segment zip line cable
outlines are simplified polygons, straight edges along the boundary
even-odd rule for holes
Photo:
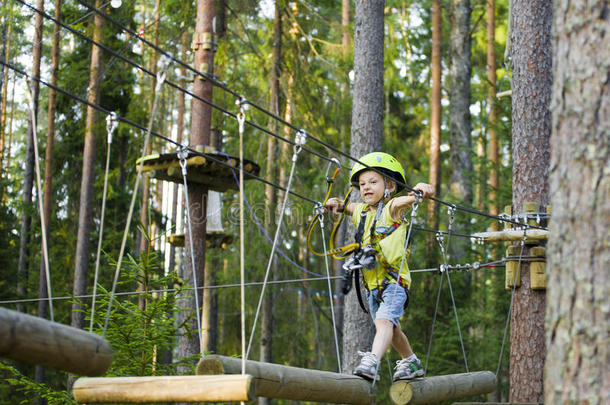
[[[76,0],[81,4],[137,38],[166,57],[195,73],[207,79],[215,85],[236,97],[241,98],[239,94],[227,88],[225,84],[218,81],[206,74],[195,69],[184,62],[177,59],[167,52],[143,38],[136,33],[106,14],[83,1]],[[27,7],[60,25],[84,39],[98,46],[111,54],[150,75],[154,74],[138,64],[122,56],[105,46],[94,41],[90,38],[58,21],[46,13],[26,3],[22,0],[15,0]],[[464,211],[469,213],[521,226],[524,224],[503,216],[490,214],[473,208],[453,204],[431,196],[429,199],[443,205]],[[167,81],[168,85],[189,95],[236,119],[235,114],[209,101],[199,97],[175,84]],[[325,142],[307,133],[308,138],[355,162],[359,163],[366,167],[370,167],[352,156]],[[248,100],[249,105],[274,119],[298,132],[302,132],[303,130],[264,109]],[[252,122],[246,120],[246,123],[261,131],[293,145],[294,142]],[[325,160],[331,161],[330,158],[307,148],[303,149]],[[407,184],[397,181],[401,185],[411,192],[416,191]],[[533,229],[541,229],[546,230],[546,228],[532,225],[527,225]],[[383,173],[379,172],[383,177],[388,176]],[[374,167],[369,169],[377,171]]]

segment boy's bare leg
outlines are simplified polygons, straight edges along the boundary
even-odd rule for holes
[[[376,319],[375,322],[376,331],[371,350],[380,360],[389,347],[393,340],[393,332],[394,326],[392,322],[388,320],[384,319]]]
[[[393,330],[392,345],[399,354],[403,359],[408,357],[413,354],[412,347],[411,349],[410,343],[407,337],[402,330],[399,323]]]

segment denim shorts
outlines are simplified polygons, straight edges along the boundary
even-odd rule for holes
[[[377,319],[385,319],[390,321],[394,324],[398,326],[400,317],[402,317],[404,310],[404,306],[407,299],[407,294],[405,289],[395,283],[389,283],[382,292],[381,302],[378,297],[378,289],[374,289],[366,293],[370,313],[374,320]]]

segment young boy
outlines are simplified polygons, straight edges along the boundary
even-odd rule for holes
[[[362,269],[368,304],[376,329],[371,352],[359,353],[363,358],[353,373],[369,380],[376,379],[380,360],[391,344],[403,358],[397,362],[393,377],[394,381],[424,376],[424,372],[420,361],[413,352],[408,339],[401,329],[399,321],[404,312],[405,304],[408,299],[408,289],[411,280],[408,266],[403,258],[407,228],[407,222],[402,219],[404,213],[416,200],[415,193],[393,198],[391,196],[403,188],[406,181],[403,166],[391,155],[379,152],[372,152],[360,158],[360,163],[354,165],[351,172],[351,184],[359,190],[363,203],[350,203],[346,205],[338,198],[328,199],[326,206],[336,215],[343,210],[352,217],[353,223],[358,229],[356,237],[363,246],[371,246],[376,254],[374,264]],[[424,199],[433,196],[435,190],[430,184],[420,183],[414,187]]]

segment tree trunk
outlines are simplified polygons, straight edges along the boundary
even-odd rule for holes
[[[449,99],[450,125],[450,154],[452,177],[451,187],[453,194],[468,205],[472,204],[472,182],[470,178],[473,173],[471,154],[472,145],[471,138],[470,98],[471,54],[470,43],[470,17],[471,13],[470,0],[451,0],[450,15],[450,52],[451,62],[449,75],[450,79]]]
[[[2,73],[2,94],[0,103],[0,179],[4,179],[5,155],[5,148],[7,147],[6,128],[6,120],[8,97],[9,67],[4,65]],[[7,61],[11,60],[11,55],[13,12],[13,2],[11,2],[7,20],[6,21],[6,37],[3,43],[3,51],[2,56],[6,62]],[[0,202],[2,201],[4,192],[4,186],[0,184]]]
[[[280,90],[282,33],[281,8],[280,0],[275,0],[275,12],[273,28],[273,46],[272,63],[270,79],[270,113],[279,115]],[[273,359],[273,334],[274,326],[273,303],[274,292],[273,288],[268,288],[263,300],[261,319],[260,361],[270,363]],[[278,195],[274,187],[265,185],[266,204],[268,212],[268,221],[266,221],[267,232],[271,235],[276,234],[276,217],[275,212],[278,207]],[[278,162],[278,146],[275,137],[268,137],[267,176],[271,182],[276,183],[279,177]],[[279,265],[274,256],[271,260],[273,279],[278,279]],[[276,133],[278,128],[276,119],[271,121],[270,130]],[[261,397],[258,401],[260,405],[271,403],[268,398]]]
[[[495,216],[499,214],[497,203],[497,193],[499,185],[498,171],[499,167],[499,149],[497,135],[496,92],[496,84],[497,80],[496,71],[495,36],[495,0],[487,0],[487,75],[489,88],[488,93],[489,115],[488,119],[489,155],[490,168],[489,177],[489,213]],[[498,224],[494,221],[491,225],[491,231],[498,231]]]
[[[195,304],[195,294],[198,294],[198,302],[202,302],[202,294],[199,288],[203,287],[205,260],[206,210],[207,188],[193,183],[188,185],[189,212],[191,223],[192,234],[185,232],[185,270],[194,289],[185,293],[185,299],[180,299],[180,305],[187,310],[199,311]],[[200,71],[212,74],[214,57],[213,47],[211,43],[214,39],[212,33],[215,14],[215,1],[209,0],[198,0],[196,24],[194,35],[199,37],[197,48],[194,53],[194,67]],[[209,144],[211,126],[212,110],[210,106],[194,98],[192,102],[191,115],[191,132],[190,145],[195,148]],[[201,352],[199,337],[195,335],[191,338],[182,335],[179,340],[179,357],[183,358]],[[213,100],[213,86],[211,82],[195,76],[193,87],[193,94],[205,100]],[[192,331],[197,331],[201,325],[197,325],[197,317],[193,316],[186,328]],[[192,274],[194,270],[197,283],[195,285]],[[188,371],[183,366],[180,371]],[[192,239],[193,251],[191,252],[191,240]]]
[[[450,62],[449,83],[450,143],[451,181],[450,187],[452,194],[467,205],[472,205],[473,199],[473,175],[471,129],[470,105],[471,97],[470,87],[471,63],[470,14],[471,16],[470,0],[451,0],[450,11]],[[464,259],[465,252],[469,245],[469,241],[455,240],[449,246],[452,261],[460,261]],[[465,224],[461,221],[456,221],[453,229],[458,232],[465,233]],[[468,246],[464,246],[467,241]]]
[[[512,43],[513,57],[512,102],[513,168],[513,213],[522,213],[524,202],[535,202],[544,208],[548,203],[548,177],[550,154],[549,143],[551,128],[550,101],[552,80],[551,71],[551,27],[552,5],[550,0],[514,0],[512,12]],[[510,401],[519,402],[533,402],[544,401],[543,372],[545,357],[544,324],[545,308],[545,292],[530,289],[529,264],[522,264],[521,287],[516,289],[511,316]],[[529,250],[525,249],[526,256]]]
[[[83,163],[80,198],[75,263],[73,295],[77,296],[84,295],[86,291],[87,277],[89,262],[90,239],[92,216],[92,204],[94,191],[95,163],[95,149],[98,120],[98,111],[91,107],[87,107],[84,149],[83,154]],[[90,66],[89,89],[88,102],[98,105],[99,99],[99,78],[102,67],[103,50],[96,45],[92,45]],[[82,328],[84,324],[84,315],[81,304],[73,303],[71,325],[78,328]],[[93,39],[98,43],[103,43],[103,32],[104,20],[100,15],[94,14],[94,23]],[[95,7],[100,7],[102,3],[98,0]]]
[[[43,199],[43,206],[45,222],[42,227],[43,230],[46,234],[47,248],[47,252],[50,252],[50,236],[49,225],[52,212],[52,185],[54,141],[55,133],[56,92],[53,87],[49,87],[48,124],[45,157],[44,188]],[[39,283],[39,290],[38,317],[47,318],[48,301],[44,299],[48,297],[45,261],[41,260]],[[52,47],[51,80],[51,86],[57,86],[59,65],[60,47],[59,24],[54,24]],[[43,382],[45,377],[44,367],[37,366],[35,372],[36,382]],[[61,18],[61,0],[55,0],[55,6],[54,17],[58,22]]]
[[[383,60],[384,26],[384,1],[378,0],[373,1],[357,0],[355,4],[354,41],[354,75],[351,144],[350,154],[357,158],[367,153],[381,149],[383,132],[384,96],[383,80],[384,68]],[[374,328],[369,315],[361,310],[357,301],[356,292],[354,291],[345,297],[343,335],[343,372],[352,373],[358,363],[357,350],[370,349],[374,333]],[[355,230],[351,226],[345,239],[353,240]],[[354,196],[354,201],[359,201],[359,197]]]
[[[548,300],[546,319],[547,361],[545,372],[545,404],[563,403],[610,403],[610,353],[608,349],[610,309],[608,296],[610,252],[610,178],[608,170],[610,151],[608,146],[610,118],[610,52],[607,35],[610,30],[610,16],[607,2],[586,2],[575,8],[565,0],[555,1],[553,41],[554,75],[551,148],[550,190],[552,210],[547,256]]]
[[[32,202],[32,190],[34,178],[34,147],[33,140],[34,131],[33,124],[29,118],[28,133],[26,144],[26,151],[23,184],[23,203],[24,209],[21,222],[20,237],[20,244],[17,277],[17,292],[20,297],[24,295],[29,271],[29,251],[28,246],[30,239],[30,231],[32,218],[27,209]],[[36,12],[35,21],[35,32],[34,36],[32,77],[40,77],[40,69],[42,49],[43,20],[40,14]],[[36,80],[32,80],[32,96],[33,100],[34,116],[37,117],[39,92],[39,84]],[[36,8],[40,10],[44,10],[44,0],[37,0]],[[22,306],[18,305],[19,310],[23,310]]]
[[[441,93],[442,85],[441,81],[442,69],[442,11],[440,0],[432,0],[432,43],[431,66],[431,74],[432,82],[430,108],[430,164],[429,183],[435,188],[437,196],[440,196],[441,162],[440,157],[441,127],[442,112],[441,99]],[[429,202],[428,216],[435,229],[438,225],[437,213],[438,209],[437,204]]]

